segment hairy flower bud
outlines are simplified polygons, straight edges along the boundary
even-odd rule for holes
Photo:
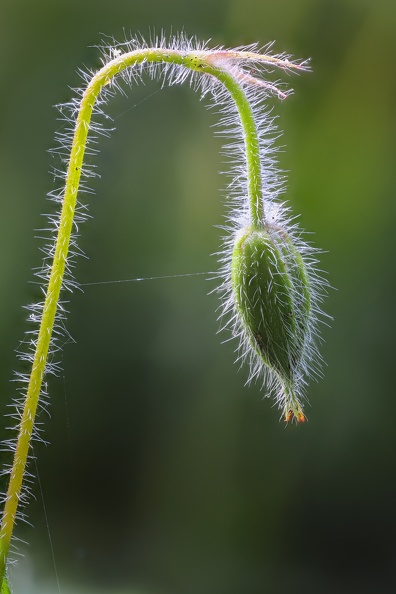
[[[299,423],[305,420],[299,396],[306,345],[310,333],[309,329],[311,312],[311,293],[308,273],[302,257],[289,235],[281,229],[268,227],[256,228],[248,226],[239,233],[234,244],[231,271],[231,281],[235,306],[242,332],[253,350],[254,357],[264,363],[280,388],[279,396],[287,422],[295,418]]]

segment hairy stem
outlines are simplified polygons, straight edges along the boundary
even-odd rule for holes
[[[262,183],[258,134],[252,110],[241,84],[229,64],[220,53],[207,51],[185,52],[160,48],[148,48],[122,54],[108,63],[95,74],[83,94],[76,123],[68,167],[54,255],[52,264],[24,407],[20,422],[18,435],[2,519],[0,531],[0,583],[3,583],[8,555],[26,467],[43,378],[45,373],[47,358],[66,266],[79,185],[92,113],[97,98],[102,88],[110,82],[114,76],[123,70],[143,62],[166,62],[175,64],[216,77],[227,89],[232,96],[237,107],[244,136],[248,185],[248,196],[251,212],[252,224],[257,227],[262,225],[263,217]],[[239,54],[234,51],[233,58]]]
[[[262,182],[260,152],[258,133],[251,105],[250,104],[243,89],[237,81],[227,73],[219,72],[218,78],[225,86],[232,96],[237,107],[243,131],[245,146],[248,187],[248,197],[252,224],[255,229],[259,228],[263,225],[264,215],[264,205],[262,191]]]

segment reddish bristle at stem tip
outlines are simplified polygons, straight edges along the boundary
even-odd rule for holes
[[[296,414],[291,410],[290,410],[285,413],[285,422],[287,423],[291,422],[294,418],[296,419],[297,423],[303,423],[307,420],[302,412],[297,412]]]
[[[293,416],[293,412],[291,410],[289,411],[285,414],[285,422],[288,423],[292,420]]]

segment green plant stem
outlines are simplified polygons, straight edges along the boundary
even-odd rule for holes
[[[229,73],[220,71],[217,78],[222,82],[232,96],[237,107],[243,131],[245,147],[248,188],[248,196],[251,220],[252,226],[256,229],[262,228],[264,221],[264,205],[262,193],[262,182],[260,152],[259,141],[256,124],[251,106],[242,87]]]
[[[149,48],[123,54],[108,63],[94,75],[83,95],[76,123],[67,172],[63,201],[55,249],[43,310],[24,407],[19,427],[19,431],[0,530],[0,583],[3,583],[10,544],[22,488],[23,481],[46,364],[67,260],[81,172],[92,113],[96,100],[102,88],[111,82],[112,78],[126,68],[131,67],[143,62],[165,62],[182,65],[187,68],[215,76],[227,89],[232,96],[238,110],[243,131],[247,163],[248,195],[253,226],[261,226],[263,219],[263,210],[260,156],[258,134],[251,107],[243,89],[230,70],[214,64],[210,61],[211,52],[193,52],[189,53],[158,48]]]

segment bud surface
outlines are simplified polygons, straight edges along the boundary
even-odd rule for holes
[[[291,237],[282,229],[267,227],[255,228],[249,225],[239,233],[234,244],[231,271],[231,281],[235,307],[242,331],[253,352],[253,356],[265,365],[280,388],[278,396],[284,410],[285,419],[289,422],[293,417],[300,421],[305,420],[300,401],[299,394],[304,365],[304,356],[309,335],[309,328],[311,305],[309,278],[303,258],[295,246]]]

